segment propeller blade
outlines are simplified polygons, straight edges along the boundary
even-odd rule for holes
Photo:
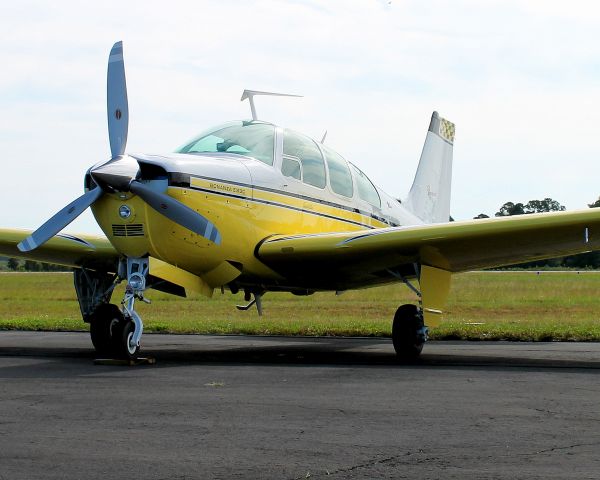
[[[216,226],[202,215],[166,194],[158,192],[138,181],[132,181],[130,185],[130,191],[140,197],[154,209],[174,222],[213,242],[218,245],[221,243],[221,236]]]
[[[111,154],[113,158],[123,154],[126,146],[128,130],[128,105],[122,42],[118,41],[112,48],[109,57],[107,79],[107,107],[108,125]]]
[[[78,198],[59,211],[29,236],[17,245],[18,249],[22,252],[28,252],[38,247],[46,242],[63,229],[82,213],[87,208],[97,200],[104,193],[98,186]]]

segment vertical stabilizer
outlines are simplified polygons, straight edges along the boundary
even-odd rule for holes
[[[447,120],[439,116],[437,112],[433,112],[415,178],[407,198],[403,204],[415,215],[426,223],[435,223],[448,222],[450,215],[450,205],[453,147],[455,131],[455,125]]]

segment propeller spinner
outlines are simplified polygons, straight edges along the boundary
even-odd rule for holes
[[[215,225],[199,213],[164,193],[158,192],[148,187],[139,179],[140,169],[137,160],[125,154],[129,117],[122,42],[116,42],[112,48],[109,57],[107,79],[107,112],[109,137],[112,159],[91,169],[90,174],[98,186],[85,193],[58,212],[18,245],[20,251],[25,252],[33,250],[46,242],[67,226],[105,193],[122,192],[130,192],[136,194],[155,210],[172,221],[217,244],[221,243],[221,236]]]

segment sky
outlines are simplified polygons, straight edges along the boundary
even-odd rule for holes
[[[412,184],[432,110],[456,124],[451,215],[456,219],[469,219],[482,212],[492,216],[503,203],[551,197],[571,210],[584,208],[600,196],[600,6],[597,2],[540,0],[514,1],[311,0],[117,1],[90,2],[24,0],[3,5],[0,21],[0,148],[3,168],[0,217],[0,227],[35,228],[83,192],[83,177],[88,167],[110,157],[106,120],[106,71],[109,50],[115,41],[123,40],[130,113],[128,152],[161,153],[172,151],[200,131],[224,121],[251,117],[248,102],[239,102],[243,88],[297,94],[304,98],[256,98],[258,118],[302,131],[318,140],[327,130],[327,144],[356,164],[385,192],[403,199]],[[89,211],[66,229],[71,232],[101,233]]]

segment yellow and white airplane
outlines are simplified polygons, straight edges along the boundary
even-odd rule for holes
[[[403,281],[419,296],[418,305],[400,305],[393,320],[392,339],[398,356],[413,358],[420,354],[429,329],[438,323],[448,294],[452,273],[600,249],[600,210],[562,212],[449,223],[449,216],[454,125],[433,112],[415,179],[407,198],[401,202],[378,189],[361,170],[326,145],[297,132],[257,120],[253,97],[267,92],[245,91],[242,100],[249,99],[253,120],[235,121],[206,130],[172,155],[126,154],[128,110],[122,43],[114,44],[109,56],[107,86],[109,136],[112,158],[90,168],[85,175],[85,192],[35,231],[0,229],[0,254],[75,267],[75,287],[84,321],[89,323],[93,345],[100,353],[134,357],[138,354],[144,324],[135,309],[135,301],[143,301],[145,289],[153,288],[180,296],[195,290],[209,296],[219,288],[245,292],[246,300],[261,312],[261,297],[267,291],[285,291],[306,296],[318,290],[335,292]],[[75,236],[59,233],[89,206],[106,236]],[[114,286],[121,281],[127,281],[122,307],[109,303]]]

